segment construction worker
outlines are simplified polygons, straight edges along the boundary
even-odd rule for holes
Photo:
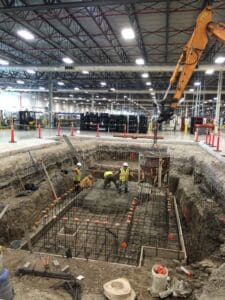
[[[76,165],[76,166],[77,167],[72,170],[73,174],[73,180],[74,184],[78,189],[80,188],[81,174],[81,167],[82,165],[79,161]]]
[[[128,181],[130,173],[128,166],[128,163],[126,162],[124,162],[122,167],[120,168],[119,175],[119,191],[121,194],[122,188],[123,186],[124,188],[125,193],[129,192],[128,191]]]
[[[111,171],[105,171],[104,174],[104,184],[103,188],[106,189],[104,188],[110,187],[110,183],[113,182],[117,190],[119,189],[119,186],[118,186],[115,174]]]

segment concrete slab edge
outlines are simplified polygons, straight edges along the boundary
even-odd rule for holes
[[[26,147],[19,149],[17,149],[0,153],[0,158],[6,157],[17,154],[21,153],[26,152],[29,150],[37,150],[47,148],[57,144],[57,142],[55,141],[50,142],[52,143],[48,143],[34,146]]]
[[[220,161],[224,163],[225,163],[225,157],[222,157],[219,152],[215,152],[215,150],[210,147],[203,142],[199,142],[198,145],[208,152],[211,155]]]

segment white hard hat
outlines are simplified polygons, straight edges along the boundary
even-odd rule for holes
[[[126,161],[125,163],[124,161],[123,166],[128,167],[128,163]]]
[[[77,166],[81,167],[83,165],[79,162],[78,161]]]

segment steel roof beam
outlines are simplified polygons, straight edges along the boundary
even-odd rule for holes
[[[165,49],[165,63],[169,62],[168,61],[168,50],[169,34],[170,18],[170,0],[167,0],[166,5],[166,34]]]
[[[46,4],[46,1],[42,2],[42,4],[36,4],[22,5],[18,3],[13,5],[8,5],[5,3],[7,5],[3,5],[3,7],[0,7],[0,13],[13,12],[20,11],[47,10],[52,9],[69,8],[67,9],[76,8],[88,7],[105,6],[119,5],[134,4],[140,4],[152,2],[156,2],[155,0],[106,0],[108,1],[102,0],[95,0],[91,1],[78,1],[57,3],[51,2],[53,3]],[[157,2],[165,2],[167,0],[157,0]]]
[[[67,8],[66,11],[69,15],[72,20],[76,25],[83,33],[85,33],[89,40],[89,41],[91,40],[94,45],[97,46],[97,47],[104,57],[106,58],[107,62],[112,62],[112,60],[103,49],[102,50],[100,46],[97,42],[88,32],[74,16],[70,12]],[[78,35],[79,40],[85,45],[85,42],[81,40],[81,37],[80,39]]]
[[[80,94],[87,93],[87,91],[89,96],[86,97],[90,97],[91,94],[110,94],[112,95],[123,94],[130,95],[128,94],[145,95],[149,95],[149,97],[151,97],[149,91],[145,90],[141,90],[127,89],[117,90],[114,92],[104,89],[83,89],[79,91],[75,91],[74,89],[58,89],[53,91],[55,92],[53,93],[67,93]],[[12,88],[10,89],[6,89],[7,91],[22,92],[32,92],[47,93],[49,89],[41,90],[33,88]],[[203,90],[199,92],[200,94],[205,95],[216,95],[217,93],[217,89],[213,90]],[[164,90],[155,90],[156,95],[157,94],[162,94],[166,91]],[[192,95],[196,92],[186,91],[185,92],[186,95]],[[176,90],[171,90],[170,89],[169,94],[174,94]],[[221,94],[225,94],[225,90],[223,90]]]
[[[35,28],[31,25],[27,23],[23,23],[25,22],[20,20],[22,19],[16,15],[6,14],[6,15],[14,21],[28,29],[29,29],[29,31],[45,41],[47,43],[52,46],[60,52],[62,52],[64,56],[65,54],[57,48],[59,48],[59,47],[55,42],[51,41],[50,41],[40,32],[39,28]],[[55,61],[59,61],[59,57],[58,57],[54,55],[50,55],[46,53],[44,54],[49,57],[53,60]],[[38,51],[40,51],[42,50],[35,47]],[[29,66],[32,67],[33,69],[33,66]]]
[[[53,66],[43,65],[16,65],[0,66],[0,70],[11,70],[22,71],[31,68],[36,71],[43,72],[57,72],[62,73],[60,72],[71,73],[81,72],[84,70],[91,72],[97,72],[95,73],[104,72],[110,73],[113,72],[126,72],[124,73],[135,72],[139,73],[146,72],[152,73],[161,72],[173,72],[175,65],[166,65],[160,64],[162,65],[146,65],[142,66],[130,65],[85,65],[67,66],[57,65]],[[208,65],[201,65],[195,69],[195,72],[203,72],[209,69],[213,69],[216,71],[225,71],[225,64],[219,65],[210,64]]]
[[[141,56],[144,58],[145,62],[148,62],[148,57],[146,49],[144,43],[141,30],[140,28],[140,24],[139,23],[138,18],[135,12],[135,7],[132,3],[131,5],[125,5],[126,10],[128,14],[128,17],[133,28],[135,32],[135,37],[137,41],[138,46],[140,50]]]
[[[80,51],[81,54],[87,57],[89,61],[94,62],[94,61],[85,51],[81,49],[72,41],[68,38],[58,29],[49,21],[45,18],[42,14],[35,11],[34,11],[37,16],[41,19],[56,32],[75,47],[76,49]],[[67,55],[72,56],[75,62],[77,60],[79,63],[79,60],[76,59],[72,53],[68,53],[64,55],[66,56]],[[26,1],[24,0],[21,1],[26,5],[27,5]]]
[[[130,61],[129,58],[123,48],[122,48],[120,43],[108,20],[107,19],[104,15],[102,11],[99,7],[87,7],[86,10],[88,14],[92,19],[99,29],[103,34],[105,38],[109,43],[121,61],[121,62],[126,63]],[[108,36],[107,33],[111,33]]]

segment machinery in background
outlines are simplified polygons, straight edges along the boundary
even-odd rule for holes
[[[71,127],[72,123],[73,123],[74,128],[79,128],[80,124],[80,114],[78,113],[72,113],[56,112],[53,117],[54,119],[54,126],[57,127],[57,123],[60,122],[60,126],[63,127]]]
[[[41,118],[42,114],[41,112],[31,111],[19,111],[18,121],[18,125],[17,123],[19,129],[29,130],[31,129],[35,129],[37,125],[37,123],[40,123],[41,125],[42,121]]]
[[[213,37],[220,41],[225,42],[225,23],[216,23],[212,22],[212,6],[208,6],[202,10],[197,19],[195,28],[189,40],[185,46],[183,52],[180,57],[178,61],[174,71],[170,79],[169,86],[162,100],[162,101],[166,100],[169,91],[172,85],[176,84],[176,89],[172,99],[170,101],[170,106],[167,110],[161,111],[158,120],[159,124],[160,123],[169,119],[173,116],[174,112],[178,105],[184,91],[197,65],[206,46],[208,42],[208,36]],[[181,73],[180,71],[181,65],[182,67]],[[180,73],[179,78],[178,75],[179,71]]]

